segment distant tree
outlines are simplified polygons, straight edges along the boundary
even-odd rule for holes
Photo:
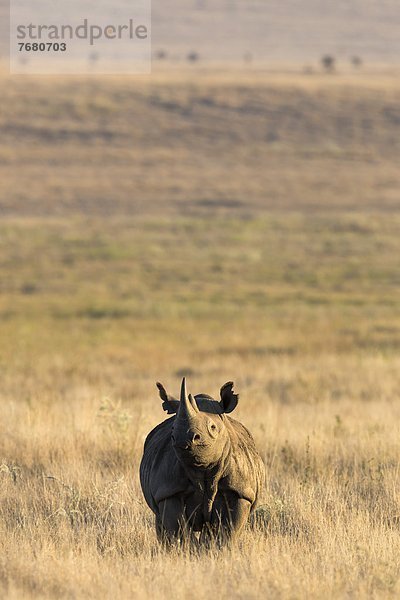
[[[202,10],[206,8],[206,0],[195,0],[195,6],[197,10]]]
[[[162,49],[158,49],[155,54],[155,58],[158,60],[164,60],[166,59],[168,55],[166,51]]]
[[[193,52],[188,53],[187,58],[188,61],[194,63],[199,61],[200,60],[200,56],[199,55],[196,51],[191,51]]]
[[[363,63],[362,58],[356,55],[351,57],[350,61],[353,67],[357,69],[361,68]]]
[[[236,11],[237,7],[237,0],[227,0],[226,6],[227,10],[233,12],[231,11]]]
[[[333,56],[329,55],[324,55],[321,60],[322,67],[324,68],[326,72],[332,73],[335,69],[335,59]]]
[[[246,52],[243,57],[244,63],[249,64],[251,64],[253,61],[253,56],[251,52]]]
[[[99,59],[99,54],[95,51],[94,51],[90,53],[88,59],[89,57],[89,62],[92,68],[94,68]]]
[[[305,65],[303,68],[303,74],[308,75],[310,75],[314,73],[314,68],[310,65]]]

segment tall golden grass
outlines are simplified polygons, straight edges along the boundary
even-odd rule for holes
[[[143,440],[150,427],[164,417],[151,380],[144,379],[137,390],[137,398],[129,404],[103,397],[97,384],[71,384],[67,371],[52,369],[53,376],[37,373],[31,379],[27,397],[21,399],[18,387],[2,400],[1,453],[1,551],[0,570],[2,594],[11,597],[72,597],[77,598],[122,597],[188,597],[194,592],[202,599],[214,594],[224,597],[396,597],[399,592],[400,512],[398,489],[400,438],[400,410],[398,402],[399,359],[324,356],[317,359],[232,360],[230,367],[237,379],[242,398],[238,416],[252,430],[267,467],[266,489],[255,518],[236,547],[197,555],[179,551],[164,552],[156,541],[151,513],[144,503],[137,475]],[[216,360],[207,391],[215,391],[227,364]],[[282,398],[274,397],[274,386],[281,386]],[[197,390],[200,385],[194,377],[191,386]],[[116,382],[121,373],[115,368]],[[306,387],[313,393],[303,394]]]

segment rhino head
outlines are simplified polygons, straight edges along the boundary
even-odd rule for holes
[[[226,383],[221,389],[221,401],[219,402],[204,394],[193,396],[187,394],[185,377],[183,378],[181,388],[180,401],[168,395],[161,384],[157,384],[161,397],[164,401],[163,407],[169,414],[176,413],[171,435],[172,445],[179,460],[187,466],[207,469],[217,465],[226,452],[229,441],[229,435],[226,425],[225,413],[231,413],[238,404],[238,395],[233,393],[233,382]]]

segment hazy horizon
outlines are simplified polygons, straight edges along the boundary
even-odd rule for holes
[[[203,61],[242,61],[245,55],[257,62],[270,62],[311,63],[319,61],[323,54],[332,54],[340,61],[347,61],[354,56],[360,56],[365,63],[397,64],[400,54],[400,41],[398,33],[400,6],[393,0],[384,0],[380,2],[360,0],[344,0],[329,4],[321,0],[288,0],[284,3],[272,0],[267,4],[259,0],[172,0],[166,2],[152,1],[152,37],[153,55],[163,50],[170,61],[184,60],[189,52],[196,52]],[[1,36],[3,43],[7,36],[7,2],[0,0]],[[119,0],[121,6],[126,5],[126,0]]]

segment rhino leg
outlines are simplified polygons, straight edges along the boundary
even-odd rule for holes
[[[183,508],[183,504],[181,498],[176,496],[172,496],[162,501],[158,504],[159,514],[156,521],[157,523],[157,533],[164,539],[161,541],[171,542],[176,541],[180,536],[182,522]]]
[[[191,543],[197,541],[193,533],[186,522],[184,505],[182,497],[174,496],[161,501],[158,506],[159,514],[156,518],[156,530],[159,541],[168,547],[177,543],[182,544],[189,542]]]
[[[251,503],[247,500],[240,498],[233,492],[227,492],[223,493],[219,493],[216,498],[214,504],[211,517],[211,522],[206,525],[203,529],[200,540],[202,544],[210,545],[211,540],[215,540],[219,546],[225,545],[230,542],[235,540],[238,536],[247,522],[251,508]]]
[[[158,541],[163,545],[167,547],[172,546],[175,540],[174,535],[169,532],[165,529],[159,516],[156,516],[155,522],[156,528],[156,532]]]

